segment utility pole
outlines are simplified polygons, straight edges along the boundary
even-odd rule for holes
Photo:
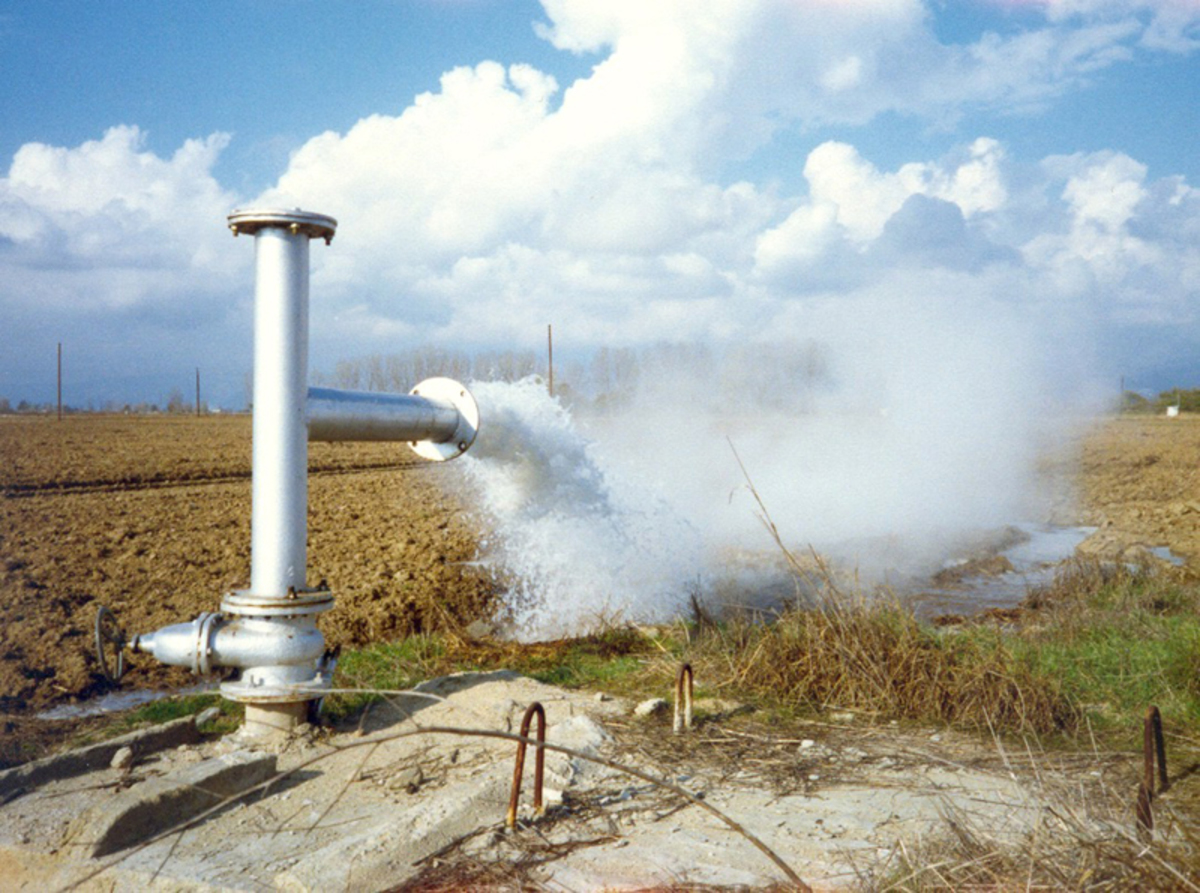
[[[554,381],[552,325],[548,324],[547,328],[548,332],[548,390],[550,398],[554,398]]]
[[[57,350],[57,417],[60,422],[63,414],[62,399],[62,343],[58,341]]]
[[[195,402],[196,416],[200,418],[201,412],[201,406],[200,373],[199,369],[197,366],[195,377],[195,392],[196,398]]]

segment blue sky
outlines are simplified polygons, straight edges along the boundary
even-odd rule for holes
[[[0,2],[0,328],[0,397],[52,400],[55,343],[65,343],[68,403],[160,400],[202,368],[213,402],[240,407],[250,364],[251,247],[223,229],[230,208],[285,202],[339,218],[338,238],[313,252],[312,366],[424,344],[481,349],[539,347],[551,321],[567,351],[685,339],[724,345],[789,340],[829,344],[850,382],[880,377],[861,357],[892,335],[937,358],[943,341],[993,337],[1005,355],[1028,358],[1012,398],[1062,382],[1126,382],[1141,389],[1200,385],[1200,113],[1200,5],[1193,0],[661,0],[408,0],[348,2]],[[957,377],[962,357],[953,350],[922,374]]]

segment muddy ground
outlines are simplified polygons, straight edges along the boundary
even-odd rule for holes
[[[98,606],[108,605],[128,632],[147,631],[217,609],[224,593],[247,585],[249,576],[251,425],[249,416],[175,417],[72,416],[60,421],[52,417],[0,416],[0,765],[21,759],[34,744],[31,715],[54,704],[84,698],[106,687],[93,654],[92,631]],[[470,565],[477,541],[470,517],[453,494],[455,466],[421,463],[399,444],[315,444],[310,447],[308,582],[327,581],[337,599],[337,608],[320,619],[328,641],[351,646],[479,617],[493,598],[492,584]],[[1133,546],[1165,546],[1192,562],[1200,558],[1200,417],[1119,418],[1092,427],[1047,465],[1049,475],[1072,479],[1078,496],[1073,516],[1054,520],[1102,527],[1092,548],[1115,555]],[[127,687],[180,686],[195,681],[188,673],[142,660],[126,676]]]

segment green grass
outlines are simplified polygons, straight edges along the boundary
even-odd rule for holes
[[[1105,568],[1077,563],[1067,568],[1050,588],[1034,595],[1038,608],[1022,630],[1012,637],[1014,650],[1035,671],[1060,681],[1065,691],[1084,708],[1097,727],[1122,727],[1152,704],[1176,722],[1200,731],[1200,589],[1180,573],[1133,568]]]
[[[607,658],[601,656],[572,654],[562,663],[544,660],[532,662],[526,673],[541,682],[566,688],[600,688],[610,690],[624,679],[638,673],[643,667],[642,661],[630,656]]]
[[[550,650],[534,649],[519,655],[512,668],[545,683],[571,689],[586,688],[602,689],[608,692],[622,692],[638,688],[637,681],[644,673],[648,658],[654,651],[653,640],[633,628],[618,628],[588,637],[562,642],[561,647]]]
[[[426,633],[390,643],[380,643],[341,654],[335,687],[362,689],[362,694],[335,694],[326,699],[325,713],[334,723],[348,721],[381,696],[370,691],[406,691],[427,678],[459,672],[507,669],[565,688],[597,688],[620,694],[637,688],[635,680],[644,673],[647,656],[658,650],[653,640],[634,629],[616,628],[590,636],[557,642],[528,644],[465,640],[451,633]]]
[[[165,697],[126,711],[114,714],[108,721],[93,725],[69,738],[67,743],[70,748],[77,748],[122,735],[136,729],[168,722],[185,717],[197,715],[210,707],[218,707],[220,712],[217,718],[205,724],[201,731],[212,734],[225,734],[235,731],[241,723],[244,711],[242,705],[225,700],[215,693],[207,694]],[[40,754],[30,753],[31,758]]]
[[[1049,677],[1061,680],[1065,690],[1086,707],[1090,715],[1102,723],[1138,715],[1150,704],[1157,704],[1162,711],[1193,726],[1200,718],[1200,702],[1197,698],[1198,653],[1200,649],[1200,625],[1194,620],[1178,620],[1148,636],[1141,630],[1104,625],[1095,627],[1069,641],[1029,643],[1025,658],[1035,670]]]
[[[149,724],[160,724],[184,717],[198,714],[210,707],[217,706],[221,711],[219,717],[205,727],[204,731],[224,733],[235,729],[240,722],[243,712],[242,706],[226,700],[214,693],[163,698],[143,705],[121,716],[118,722],[119,732]]]
[[[417,634],[396,642],[376,643],[361,649],[343,651],[339,658],[334,687],[386,691],[397,691],[410,689],[425,679],[458,669],[447,658],[447,641],[439,634]],[[367,706],[382,697],[365,691],[361,694],[332,694],[325,699],[324,714],[331,721],[337,723],[359,714]]]
[[[338,672],[342,679],[363,687],[400,690],[408,688],[427,677],[431,670],[442,667],[448,649],[444,638],[435,634],[418,634],[393,643],[376,643],[361,649],[344,651],[338,661]]]

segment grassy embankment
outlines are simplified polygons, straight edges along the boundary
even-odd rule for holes
[[[985,618],[943,628],[923,622],[897,603],[827,591],[819,608],[784,610],[773,622],[683,622],[655,628],[618,627],[584,638],[532,645],[473,640],[449,630],[376,645],[343,655],[339,671],[345,685],[367,689],[403,689],[429,677],[455,671],[509,668],[553,684],[638,696],[669,693],[678,664],[686,660],[694,666],[701,696],[743,699],[777,721],[813,717],[830,710],[849,711],[870,718],[952,726],[1011,735],[1030,734],[1068,748],[1086,728],[1090,736],[1122,735],[1155,703],[1178,733],[1200,736],[1200,588],[1179,573],[1074,562],[1065,569],[1053,585],[1033,592],[1019,616],[1000,623]],[[369,695],[331,697],[330,710],[335,717],[350,717],[367,702]]]
[[[1113,746],[1126,746],[1148,705],[1157,704],[1175,736],[1200,740],[1200,587],[1183,572],[1075,561],[1066,566],[1052,585],[1033,591],[1018,615],[998,622],[986,616],[951,626],[937,626],[920,620],[900,603],[846,594],[828,587],[816,608],[786,608],[771,622],[695,620],[650,628],[619,626],[582,638],[529,645],[471,638],[449,629],[347,652],[340,657],[338,686],[361,689],[363,694],[330,696],[326,708],[332,722],[350,721],[374,698],[370,690],[401,690],[438,675],[469,670],[510,669],[552,684],[635,697],[669,694],[678,665],[689,661],[696,671],[698,696],[740,700],[756,707],[759,715],[779,724],[846,710],[864,719],[950,726],[997,735],[1035,735],[1045,745],[1092,747],[1096,736]],[[156,701],[120,719],[121,726],[173,718],[217,702],[214,695]]]

